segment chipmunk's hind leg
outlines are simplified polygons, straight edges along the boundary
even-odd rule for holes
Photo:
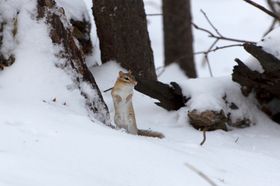
[[[136,135],[138,134],[138,130],[136,124],[135,118],[133,113],[130,112],[128,115],[128,125],[127,129],[128,133]]]

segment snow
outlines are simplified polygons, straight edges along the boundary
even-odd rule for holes
[[[278,146],[280,142],[280,126],[272,121],[255,107],[254,98],[246,99],[241,95],[238,85],[232,82],[229,76],[225,77],[193,79],[186,79],[183,74],[176,65],[172,65],[165,69],[159,79],[164,82],[177,81],[183,88],[184,94],[193,96],[187,106],[177,111],[169,112],[155,105],[154,100],[136,91],[133,98],[137,122],[139,129],[150,129],[164,133],[165,139],[157,139],[130,135],[121,130],[114,130],[89,117],[84,105],[85,101],[69,76],[62,70],[54,66],[62,62],[53,56],[59,50],[52,45],[48,35],[48,29],[44,22],[34,20],[35,0],[0,0],[0,10],[9,6],[17,6],[20,10],[18,32],[16,39],[17,45],[14,51],[17,61],[11,66],[0,72],[0,186],[95,186],[180,186],[184,185],[195,186],[210,185],[187,165],[191,165],[202,172],[218,185],[239,186],[253,185],[258,186],[279,186],[280,152]],[[233,129],[228,132],[219,130],[207,133],[207,140],[203,146],[198,145],[202,139],[202,133],[192,128],[187,121],[187,111],[197,107],[201,109],[214,108],[228,109],[220,98],[226,92],[228,101],[233,101],[240,106],[240,111],[234,117],[245,116],[254,119],[255,125],[244,129]],[[254,9],[237,1],[229,0],[227,5],[224,1],[217,0],[209,2],[204,0],[193,1],[194,7],[205,7],[222,22],[222,12],[224,17],[231,14],[234,8],[240,9],[240,15],[236,17],[236,25],[239,21],[244,31],[232,30],[232,37],[237,33],[249,39],[259,39],[263,30],[267,17],[260,13],[251,18]],[[113,86],[119,71],[124,70],[113,61],[98,67],[91,67],[92,71],[107,103],[112,118],[114,113],[111,92],[102,92]],[[227,54],[220,52],[210,57],[214,63],[215,75],[230,75],[232,68],[229,59],[237,57],[244,58],[248,56],[235,49]],[[159,22],[154,25],[154,18],[150,18],[150,29],[156,27],[151,35],[157,63],[162,62],[162,56],[160,34],[154,35],[161,27]],[[201,45],[199,49],[208,46],[208,42],[202,38],[196,45]],[[252,34],[247,30],[250,26],[247,21],[252,21]],[[230,30],[229,26],[220,25],[221,30]],[[262,22],[261,27],[257,30],[255,22]],[[205,70],[198,65],[199,71],[203,74]],[[222,9],[223,6],[232,8],[231,12],[227,9]],[[158,1],[153,1],[152,5],[158,5]],[[279,46],[275,43],[271,46]],[[84,88],[88,87],[85,83]]]
[[[262,46],[265,51],[272,54],[279,59],[280,59],[280,48],[279,43],[280,41],[278,37],[280,33],[280,28],[278,27],[268,34],[264,39],[259,42],[259,46]]]
[[[84,20],[89,21],[89,13],[86,11],[84,11],[88,8],[86,8],[86,4],[82,1],[78,0],[70,0],[72,1],[64,0],[56,0],[57,4],[59,7],[63,7],[65,11],[66,15],[68,18],[69,19],[71,18],[75,20]]]

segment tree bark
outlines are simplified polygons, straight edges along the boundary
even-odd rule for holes
[[[232,78],[233,80],[241,85],[241,90],[244,95],[247,96],[252,92],[254,92],[257,99],[260,105],[262,110],[270,116],[274,120],[280,123],[280,80],[279,82],[280,76],[280,60],[271,54],[263,50],[262,47],[253,44],[245,43],[244,45],[244,49],[258,60],[264,70],[264,72],[253,71],[244,64],[241,60],[237,59],[235,61],[239,64],[235,66],[233,71]]]
[[[70,75],[74,82],[79,88],[82,96],[86,99],[86,105],[90,113],[93,117],[107,125],[111,125],[110,120],[108,109],[105,103],[98,87],[93,76],[87,67],[85,63],[85,57],[84,53],[82,49],[78,44],[78,39],[74,37],[73,28],[69,20],[68,23],[64,11],[64,9],[56,6],[56,2],[53,0],[38,0],[37,9],[38,7],[38,14],[37,19],[43,19],[44,17],[50,29],[50,36],[54,44],[61,45],[62,48],[57,55],[59,57],[65,59],[65,64],[59,66],[64,69]]]
[[[103,63],[111,60],[115,60],[128,70],[131,70],[136,77],[144,77],[148,79],[156,80],[156,76],[152,50],[147,28],[146,15],[144,9],[144,4],[142,0],[93,0],[93,13],[97,29],[97,33],[100,41],[101,57]]]
[[[84,54],[86,55],[90,55],[92,53],[93,49],[92,43],[90,35],[91,27],[91,23],[88,21],[84,19],[82,20],[77,20],[71,19],[70,21],[73,27],[73,35],[79,42]]]
[[[197,77],[194,60],[193,53],[193,43],[192,28],[191,7],[190,0],[163,0],[163,4],[162,8],[163,12],[164,41],[164,45],[165,65],[168,65],[175,62],[178,63],[181,68],[185,72],[188,77],[193,78]]]
[[[184,106],[189,99],[185,97],[182,93],[181,87],[176,83],[171,81],[171,85],[165,84],[161,82],[153,80],[147,79],[142,79],[144,78],[139,79],[135,78],[138,82],[138,90],[141,90],[141,94],[142,93],[151,97],[158,100],[160,102],[156,102],[155,104],[169,111],[172,110],[177,110]]]

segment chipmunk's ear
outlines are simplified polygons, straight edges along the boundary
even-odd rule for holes
[[[124,73],[125,72],[119,71],[119,76],[122,76]]]

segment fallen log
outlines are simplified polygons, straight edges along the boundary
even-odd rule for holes
[[[249,53],[256,58],[263,68],[264,72],[253,71],[240,60],[236,58],[237,65],[234,67],[232,77],[233,80],[241,85],[241,90],[244,95],[247,96],[252,92],[254,92],[255,96],[259,103],[262,110],[266,113],[275,121],[279,122],[280,108],[279,100],[280,98],[280,60],[273,55],[267,52],[260,46],[248,43],[244,43],[244,49]]]
[[[169,111],[172,110],[177,110],[184,106],[185,106],[186,102],[191,98],[186,98],[182,93],[181,87],[175,82],[171,82],[170,85],[162,83],[162,82],[154,80],[139,78],[135,77],[138,83],[135,89],[140,92],[153,98],[158,100],[160,102],[155,102],[155,104]]]

